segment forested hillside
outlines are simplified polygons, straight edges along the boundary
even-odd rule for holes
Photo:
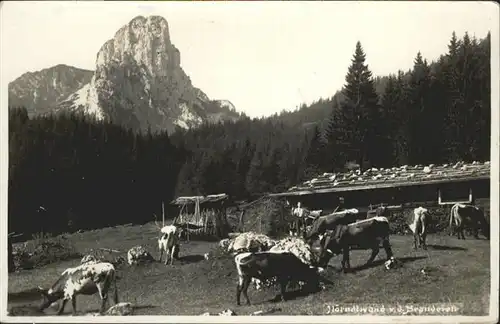
[[[371,166],[382,167],[406,164],[436,163],[461,160],[488,160],[490,147],[490,34],[480,41],[465,35],[459,40],[454,33],[448,45],[449,50],[436,61],[430,63],[416,52],[412,71],[396,71],[393,75],[375,78],[368,69],[369,53],[365,54],[360,43],[356,44],[351,66],[346,67],[346,82],[343,89],[332,89],[332,96],[291,112],[284,112],[267,118],[253,119],[243,116],[240,120],[216,124],[206,123],[195,129],[177,132],[169,136],[165,133],[141,135],[106,122],[98,122],[82,115],[69,115],[29,118],[23,109],[10,109],[9,132],[9,231],[32,233],[42,231],[60,232],[130,222],[139,223],[151,220],[153,213],[159,214],[162,201],[168,202],[176,195],[190,195],[226,192],[237,200],[268,192],[284,190],[300,181],[320,173],[344,168],[347,162],[356,162],[364,168]]]

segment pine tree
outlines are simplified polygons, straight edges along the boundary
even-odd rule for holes
[[[419,164],[423,163],[433,157],[428,157],[425,151],[434,138],[432,122],[433,122],[429,103],[427,98],[430,82],[430,70],[426,60],[423,59],[419,51],[414,61],[414,66],[410,75],[409,90],[409,100],[408,111],[410,123],[407,124],[408,130],[408,140],[410,148],[409,158],[412,163]],[[422,132],[422,129],[426,129],[426,132]]]
[[[263,173],[264,155],[261,147],[255,151],[250,164],[249,169],[247,173],[245,181],[246,187],[247,192],[254,194],[263,192],[265,187],[265,179],[263,179],[264,171]]]
[[[323,155],[324,149],[324,144],[321,137],[321,133],[318,126],[315,126],[312,132],[311,140],[310,140],[305,161],[306,167],[303,176],[305,179],[309,179],[318,175],[323,169],[325,162]]]
[[[345,78],[346,84],[343,89],[343,93],[346,98],[346,102],[342,103],[339,109],[334,111],[327,129],[328,149],[330,153],[337,155],[337,152],[345,152],[343,156],[339,156],[339,162],[335,162],[336,167],[345,160],[354,160],[358,162],[363,169],[365,160],[369,164],[375,164],[380,163],[380,155],[377,149],[380,149],[381,142],[380,112],[378,103],[379,99],[375,89],[372,74],[365,62],[366,57],[360,42],[358,40],[351,65]]]
[[[387,82],[381,101],[381,105],[383,108],[383,113],[382,118],[386,121],[385,123],[387,139],[390,143],[390,151],[387,152],[388,156],[389,164],[394,165],[398,164],[400,154],[399,149],[399,135],[401,131],[402,125],[399,119],[399,110],[401,107],[401,99],[402,84],[399,84],[396,76],[390,75]]]

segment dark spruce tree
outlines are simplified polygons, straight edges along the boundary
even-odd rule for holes
[[[303,180],[310,179],[319,175],[323,170],[328,169],[328,162],[324,157],[325,146],[318,126],[315,126],[312,131],[311,139],[310,140],[305,161],[306,166],[304,172],[302,176]]]
[[[335,167],[339,167],[349,160],[355,160],[362,168],[383,163],[383,157],[380,151],[384,136],[380,118],[381,114],[378,102],[379,98],[375,90],[372,74],[365,62],[366,56],[360,43],[358,40],[352,62],[345,77],[346,83],[343,89],[345,100],[338,109],[333,111],[326,135],[328,142],[327,149],[333,157]]]

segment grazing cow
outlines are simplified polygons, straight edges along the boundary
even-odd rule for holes
[[[253,278],[263,281],[276,277],[281,289],[281,297],[282,301],[286,301],[285,293],[288,282],[294,280],[306,282],[311,290],[318,289],[319,285],[319,269],[311,266],[304,263],[293,254],[289,252],[269,252],[246,252],[236,255],[234,259],[238,275],[238,280],[236,300],[238,305],[240,305],[240,297],[242,292],[249,306],[250,302],[247,292],[249,286]]]
[[[178,259],[179,244],[179,240],[181,233],[181,229],[178,227],[173,225],[169,225],[162,228],[161,231],[162,235],[158,240],[158,244],[160,253],[159,262],[161,262],[164,251],[166,253],[165,260],[165,265],[167,265],[169,260],[171,265],[173,264],[173,260],[174,258]]]
[[[76,313],[76,297],[78,294],[85,295],[92,295],[98,292],[101,299],[101,303],[100,314],[104,312],[108,296],[108,290],[113,284],[114,292],[113,298],[116,305],[118,302],[118,293],[116,285],[116,274],[114,266],[110,263],[105,262],[95,263],[91,263],[86,263],[76,267],[66,269],[49,290],[38,287],[38,288],[43,297],[43,301],[39,309],[42,311],[58,300],[62,299],[57,315],[62,315],[67,301],[71,300],[74,316]]]
[[[422,207],[414,208],[414,213],[413,222],[408,225],[413,234],[414,238],[414,247],[415,251],[418,247],[422,247],[425,251],[427,249],[426,240],[427,232],[428,228],[428,224],[430,220],[428,209]]]
[[[347,225],[355,222],[362,217],[357,209],[349,209],[339,212],[335,212],[331,214],[319,217],[315,219],[309,232],[305,236],[305,240],[310,244],[320,235],[324,233],[328,230],[333,230],[339,225]]]
[[[330,231],[323,236],[319,253],[319,258],[318,265],[325,268],[331,257],[335,254],[343,253],[342,268],[345,273],[350,267],[350,258],[349,253],[350,247],[355,246],[364,249],[371,249],[372,253],[366,264],[367,265],[373,262],[379,251],[380,241],[385,250],[388,261],[393,255],[389,239],[389,223],[387,217],[375,217],[369,219],[363,220],[347,225],[338,225],[334,231]]]
[[[450,227],[450,235],[454,234],[453,233],[453,225],[457,226],[456,227],[457,238],[461,239],[465,239],[464,230],[467,227],[472,229],[474,237],[478,240],[478,233],[480,228],[484,236],[488,239],[490,238],[490,231],[488,222],[487,222],[483,212],[480,208],[472,205],[468,205],[457,203],[451,208],[450,221],[449,223]]]

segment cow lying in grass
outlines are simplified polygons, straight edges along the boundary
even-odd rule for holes
[[[422,207],[414,208],[414,215],[413,220],[409,227],[413,234],[414,238],[414,247],[415,251],[418,247],[422,247],[425,251],[427,248],[426,239],[430,217],[429,213],[427,209]]]
[[[41,312],[58,300],[63,299],[57,313],[60,316],[63,312],[67,301],[71,300],[72,307],[74,316],[76,313],[76,296],[80,294],[83,295],[92,295],[98,292],[101,299],[101,304],[100,313],[104,313],[108,295],[108,291],[112,285],[114,289],[113,301],[116,305],[118,302],[118,293],[116,285],[116,274],[114,266],[110,263],[104,262],[89,262],[73,268],[69,268],[64,271],[50,289],[38,288],[43,297],[43,301],[39,308]]]
[[[482,210],[476,206],[457,203],[451,208],[450,221],[449,223],[450,227],[450,234],[453,235],[453,225],[455,225],[455,230],[457,234],[457,239],[465,239],[464,230],[467,227],[472,229],[474,237],[478,240],[478,233],[481,228],[482,233],[488,240],[490,237],[490,233],[489,225],[486,219]]]
[[[318,217],[314,221],[310,230],[305,237],[306,242],[310,244],[317,238],[328,230],[333,230],[339,225],[345,225],[353,223],[362,218],[362,216],[357,209],[350,209],[339,212],[337,212],[327,215]]]
[[[181,233],[181,229],[178,227],[173,225],[164,226],[161,230],[162,235],[158,240],[158,244],[160,253],[159,262],[161,262],[164,251],[165,253],[165,265],[167,265],[169,260],[171,265],[173,264],[173,259],[178,258],[179,246],[179,240]]]
[[[380,248],[379,246],[381,241],[386,253],[388,261],[393,255],[389,239],[389,223],[387,217],[375,217],[346,225],[339,225],[335,230],[327,232],[321,240],[319,252],[318,265],[322,267],[326,267],[331,257],[335,254],[343,253],[343,259],[341,263],[344,272],[351,268],[350,263],[350,256],[349,252],[351,247],[355,246],[364,249],[371,249],[372,253],[366,264],[371,264],[379,252]]]
[[[237,305],[240,305],[240,297],[242,292],[249,306],[250,302],[247,291],[253,277],[262,281],[275,277],[280,286],[282,302],[286,300],[285,294],[287,283],[293,280],[304,281],[311,290],[317,290],[319,286],[319,269],[308,265],[299,260],[294,254],[287,252],[246,252],[236,255],[234,259],[238,275],[237,295],[236,296]]]

